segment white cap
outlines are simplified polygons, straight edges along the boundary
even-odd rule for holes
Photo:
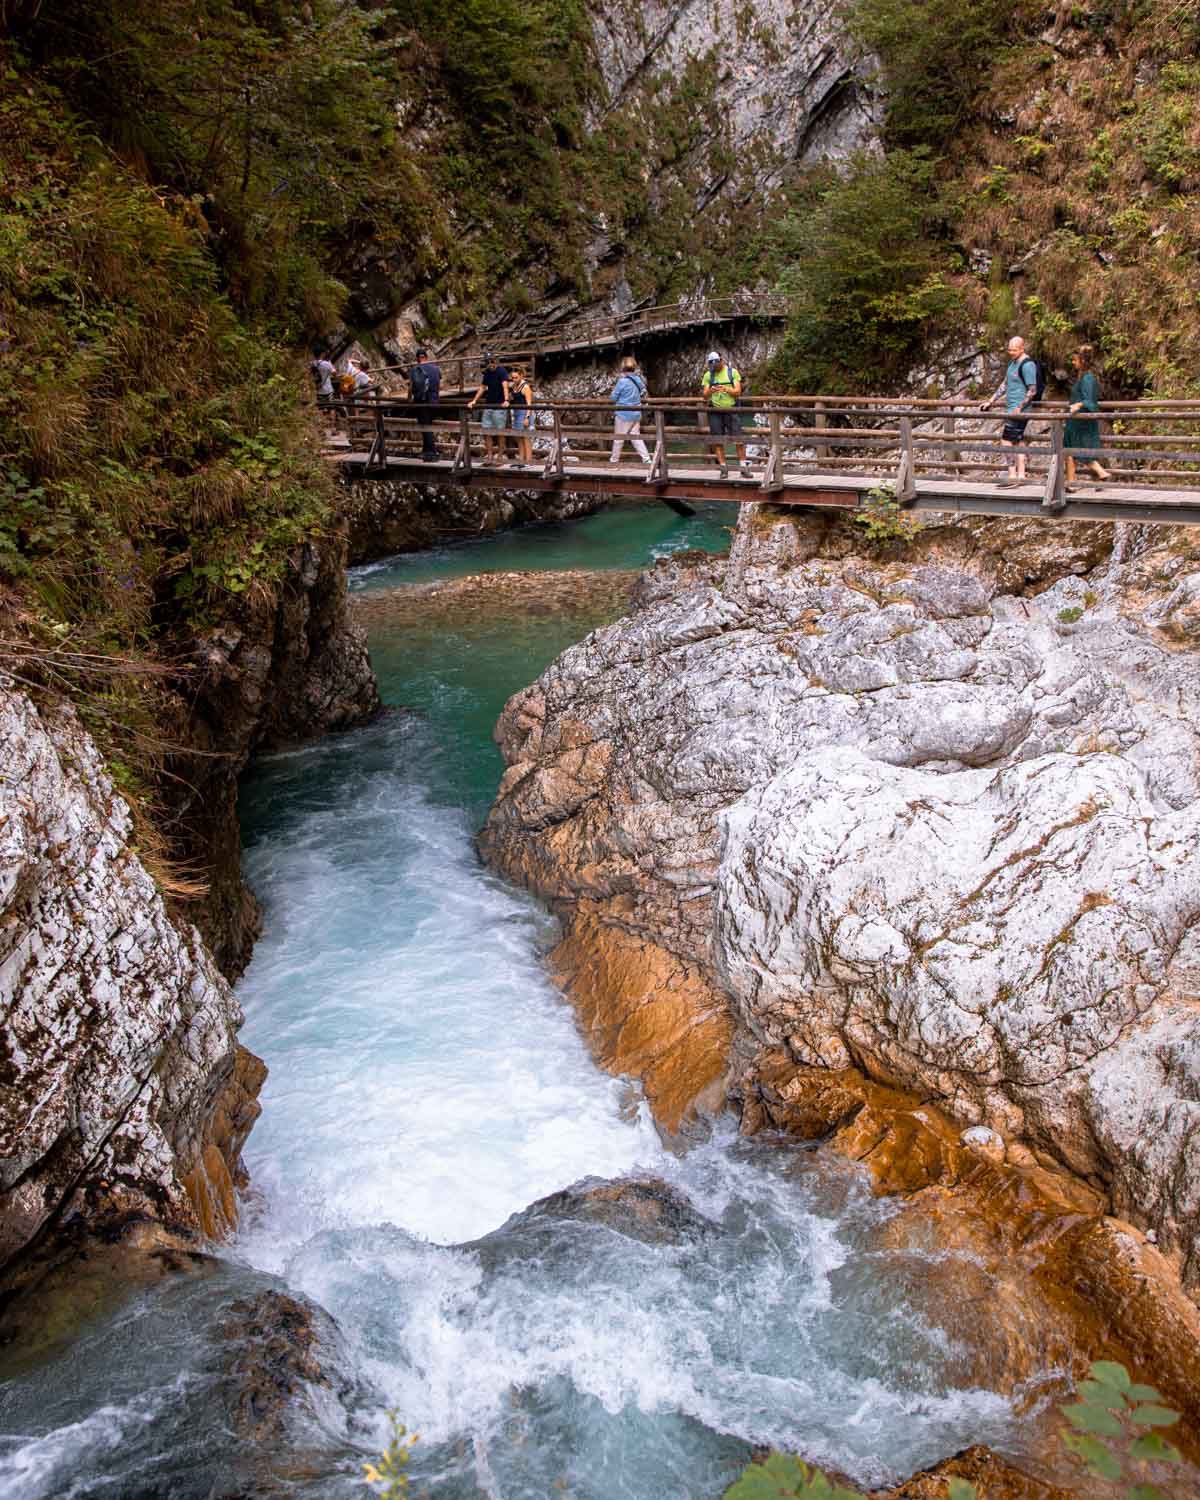
[[[706,362],[716,361],[719,362],[722,360],[722,356],[716,351],[709,351]]]

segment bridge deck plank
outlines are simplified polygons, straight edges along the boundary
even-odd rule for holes
[[[669,482],[704,487],[712,499],[740,503],[778,501],[792,491],[798,499],[810,491],[844,494],[849,499],[884,481],[884,475],[811,472],[783,474],[783,491],[766,497],[759,488],[761,465],[756,465],[753,479],[734,474],[723,480],[715,466],[689,466],[673,472]],[[926,502],[944,497],[950,509],[957,500],[1022,502],[1021,511],[1041,499],[1044,481],[1039,477],[1022,486],[1006,487],[993,482],[921,477],[917,481],[918,498]],[[1094,483],[1071,493],[1072,508],[1116,503],[1143,505],[1168,512],[1176,508],[1197,509],[1199,501],[1194,491]],[[642,464],[570,463],[563,484],[569,489],[571,477],[590,481],[589,487],[605,479],[645,482],[645,468]],[[476,461],[473,474],[495,480],[503,476],[515,487],[540,480],[541,464],[519,469],[505,466],[485,466]],[[427,464],[413,457],[392,457],[388,461],[389,470],[410,471],[415,479],[434,474],[450,477],[454,466],[447,457]],[[352,468],[366,466],[368,452],[331,449],[325,457]],[[646,484],[647,495],[654,496],[657,487]]]

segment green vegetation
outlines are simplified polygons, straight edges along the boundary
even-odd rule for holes
[[[920,521],[902,507],[891,486],[880,486],[868,492],[859,508],[850,513],[849,520],[865,532],[867,542],[880,547],[887,547],[893,543],[910,540],[921,528]]]
[[[1079,1402],[1060,1408],[1070,1427],[1062,1433],[1062,1442],[1096,1478],[1125,1483],[1124,1500],[1170,1500],[1167,1494],[1146,1477],[1148,1465],[1179,1463],[1182,1455],[1155,1430],[1176,1424],[1179,1414],[1161,1404],[1161,1395],[1152,1387],[1134,1384],[1123,1364],[1101,1360],[1091,1365],[1090,1379],[1083,1381],[1076,1392]],[[792,1456],[772,1453],[761,1463],[752,1463],[725,1493],[725,1500],[864,1500],[862,1492],[835,1484],[817,1469]],[[957,1476],[948,1478],[948,1500],[975,1500],[975,1487]]]
[[[1012,34],[1021,7],[1012,0],[849,0],[846,11],[846,27],[866,57],[879,60],[875,83],[885,98],[885,136],[890,146],[911,149],[922,146],[945,149],[968,120],[997,54]]]
[[[1089,1380],[1080,1383],[1077,1404],[1061,1408],[1073,1430],[1063,1435],[1064,1444],[1084,1462],[1089,1472],[1099,1479],[1124,1482],[1126,1500],[1169,1500],[1165,1492],[1144,1478],[1145,1465],[1181,1462],[1181,1454],[1157,1430],[1175,1425],[1180,1414],[1163,1405],[1160,1393],[1151,1386],[1134,1384],[1123,1364],[1103,1360],[1092,1364]]]
[[[409,1480],[408,1469],[412,1448],[418,1439],[416,1434],[408,1435],[406,1429],[399,1421],[396,1411],[389,1411],[387,1415],[391,1433],[388,1445],[376,1463],[365,1463],[363,1467],[365,1479],[379,1500],[405,1500],[409,1493]]]
[[[930,342],[953,327],[964,300],[953,279],[963,264],[947,240],[944,208],[936,192],[935,165],[926,152],[896,151],[883,158],[860,156],[852,160],[842,176],[829,171],[813,177],[803,190],[793,195],[791,212],[774,230],[772,251],[786,263],[779,284],[792,295],[794,310],[783,342],[768,377],[791,388],[814,392],[866,391],[895,388]]]
[[[771,375],[783,387],[896,390],[925,361],[978,326],[1000,347],[1012,332],[1023,332],[1049,364],[1065,368],[1070,350],[1084,340],[1097,346],[1103,381],[1113,393],[1185,396],[1200,394],[1200,307],[1194,278],[1200,247],[1200,0],[1101,0],[1060,10],[1048,37],[1044,12],[1017,0],[847,0],[846,25],[865,57],[876,59],[875,85],[884,104],[883,156],[853,159],[839,171],[790,188],[788,215],[764,234],[758,263],[795,295],[795,317]]]

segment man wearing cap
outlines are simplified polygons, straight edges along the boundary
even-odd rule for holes
[[[742,432],[741,418],[737,410],[737,401],[741,393],[741,372],[727,364],[719,352],[713,350],[707,357],[707,366],[702,383],[702,392],[708,411],[708,420],[710,435],[717,438],[730,437],[740,439]],[[720,442],[713,444],[721,479],[728,476],[725,445]],[[745,444],[737,440],[736,445],[740,475],[752,478],[752,472],[747,465]]]
[[[416,352],[416,362],[409,372],[410,399],[414,405],[414,414],[419,425],[422,429],[422,462],[436,461],[439,456],[432,427],[437,414],[436,409],[440,396],[441,371],[439,366],[429,359],[428,350],[419,347]]]
[[[484,404],[482,422],[485,450],[483,463],[487,465],[504,461],[504,433],[507,423],[509,400],[509,371],[497,364],[491,351],[484,351],[480,386],[467,406],[472,409],[482,397]]]

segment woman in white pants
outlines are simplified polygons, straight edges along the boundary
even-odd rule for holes
[[[626,441],[630,441],[643,463],[650,464],[651,457],[640,435],[641,403],[648,393],[646,382],[638,371],[636,361],[631,355],[622,359],[621,372],[612,390],[611,398],[615,408],[614,433],[610,463],[618,464]]]

